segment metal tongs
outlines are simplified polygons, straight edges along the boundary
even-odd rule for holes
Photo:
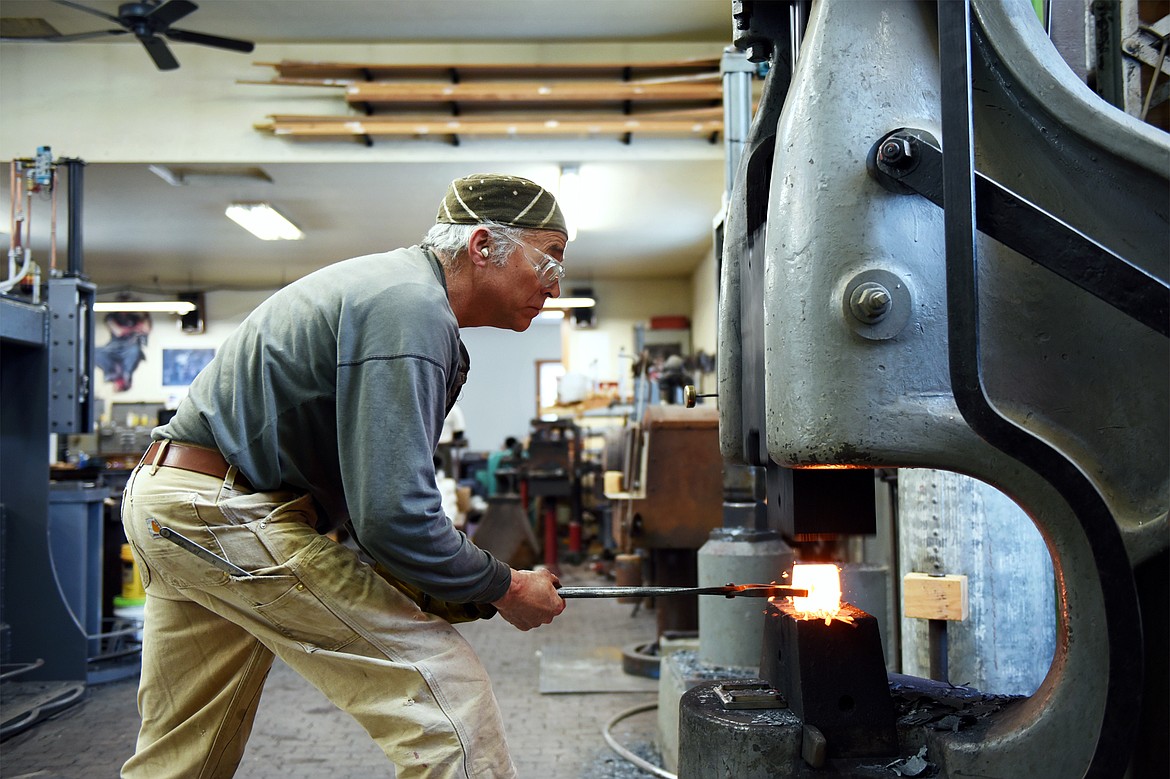
[[[705,587],[633,586],[581,587],[559,587],[558,594],[563,598],[600,598],[623,597],[635,598],[680,595],[719,595],[727,598],[742,597],[766,598],[771,597],[808,597],[808,590],[789,585],[767,584],[747,584],[739,585],[731,583],[721,586]]]
[[[790,596],[807,598],[809,590],[788,585],[768,584],[751,584],[739,585],[730,583],[722,586],[706,587],[633,586],[587,587],[560,587],[557,591],[562,598],[637,598],[682,595],[720,595],[727,598],[742,597],[768,598]],[[251,576],[248,571],[238,567],[222,557],[171,529],[160,525],[156,520],[150,519],[150,527],[152,532],[190,552],[230,575],[246,577]]]

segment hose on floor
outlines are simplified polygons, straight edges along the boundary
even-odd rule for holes
[[[611,733],[611,729],[621,721],[632,715],[646,711],[657,709],[657,703],[650,703],[636,706],[619,713],[609,720],[603,728],[603,736],[607,744],[620,756],[640,769],[662,779],[677,779],[677,775],[664,770],[643,759],[619,744]]]

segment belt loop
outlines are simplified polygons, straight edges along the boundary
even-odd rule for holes
[[[239,469],[234,465],[229,465],[224,480],[224,485],[226,489],[230,490],[234,489],[234,485]]]
[[[152,476],[156,474],[158,470],[161,466],[161,462],[167,448],[171,442],[170,439],[163,439],[158,449],[152,462],[152,467],[150,473]]]

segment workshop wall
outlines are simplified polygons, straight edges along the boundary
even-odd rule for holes
[[[472,370],[460,401],[468,422],[466,433],[472,448],[491,449],[510,435],[525,435],[535,411],[535,359],[561,359],[560,327],[555,324],[535,324],[525,334],[484,328],[463,329],[462,336],[472,356]],[[175,353],[197,350],[215,350],[271,291],[248,292],[224,291],[205,294],[205,331],[200,334],[184,334],[173,314],[152,314],[152,325],[143,348],[143,359],[132,374],[130,387],[120,392],[100,369],[95,371],[96,395],[103,405],[102,419],[108,421],[116,404],[153,404],[173,409],[186,394],[190,379],[179,371],[165,371],[168,362],[173,366]],[[94,344],[99,349],[110,341],[109,331],[99,318]],[[167,383],[174,378],[183,383]]]
[[[575,330],[567,326],[564,356],[566,371],[583,374],[594,381],[618,381],[622,373],[630,371],[630,362],[619,357],[621,353],[634,354],[634,327],[648,322],[651,317],[676,315],[691,316],[693,300],[690,280],[686,278],[675,279],[594,281],[591,286],[597,302],[595,309],[595,328]]]
[[[471,370],[458,402],[466,421],[465,436],[471,450],[493,450],[499,448],[508,436],[524,439],[536,414],[536,360],[561,360],[561,326],[555,322],[541,322],[537,320],[524,334],[492,328],[470,328],[462,330],[462,338],[471,357]]]
[[[634,327],[656,316],[680,314],[694,319],[694,344],[714,343],[713,324],[716,305],[714,288],[696,291],[690,279],[681,279],[595,282],[594,289],[598,302],[595,329],[577,330],[567,324],[537,322],[523,334],[478,327],[463,330],[463,338],[471,354],[473,368],[459,404],[467,417],[467,436],[473,449],[492,449],[509,435],[525,435],[535,413],[536,361],[566,359],[568,370],[581,372],[599,381],[618,381],[631,365],[617,357],[622,350],[631,355],[634,347]],[[109,421],[114,404],[147,403],[172,408],[186,395],[188,378],[163,369],[180,351],[217,349],[243,319],[273,291],[219,291],[205,293],[204,333],[184,334],[175,315],[154,314],[142,353],[144,358],[131,375],[130,386],[120,392],[101,369],[94,372],[95,393],[101,403],[103,420]],[[110,342],[110,330],[98,319],[94,344],[99,349]],[[703,279],[713,276],[713,258],[707,258],[694,275]],[[176,377],[184,383],[166,383]]]
[[[690,285],[692,297],[691,305],[692,351],[696,353],[701,351],[709,355],[716,355],[718,350],[717,332],[718,314],[718,265],[713,245],[707,251],[690,278]]]
[[[142,349],[143,359],[132,373],[130,386],[121,392],[102,370],[95,368],[94,383],[96,397],[103,403],[102,418],[108,421],[114,403],[150,403],[173,408],[186,393],[189,380],[178,371],[164,377],[164,360],[178,352],[193,350],[215,350],[257,305],[270,295],[271,291],[223,291],[206,293],[204,303],[204,333],[188,334],[181,330],[177,316],[166,314],[151,315],[151,326]],[[95,348],[100,349],[110,342],[110,331],[99,314],[96,324]],[[167,379],[177,379],[185,382],[180,384],[166,384]]]
[[[140,47],[79,42],[48,51],[42,44],[7,43],[0,52],[0,67],[8,84],[51,85],[54,99],[46,100],[42,89],[6,89],[0,156],[22,157],[41,144],[91,163],[188,161],[218,163],[317,162],[372,162],[407,159],[417,163],[459,161],[468,155],[468,149],[445,144],[384,141],[370,149],[360,144],[291,144],[254,131],[253,124],[271,113],[297,114],[332,111],[336,97],[317,88],[270,87],[239,83],[271,75],[252,63],[286,60],[476,63],[668,60],[717,55],[709,42],[570,43],[325,45],[260,44],[251,56],[236,57],[200,47],[183,48],[183,67],[162,79],[145,62]],[[658,315],[686,315],[693,320],[693,346],[714,353],[715,308],[713,257],[709,248],[691,279],[591,282],[599,301],[595,329],[553,328],[561,342],[556,349],[547,343],[550,330],[541,330],[522,373],[525,381],[536,381],[533,360],[566,357],[570,370],[591,371],[600,381],[615,381],[630,367],[617,354],[633,352],[634,326]],[[185,386],[163,383],[164,352],[215,348],[268,292],[207,292],[204,334],[183,334],[173,316],[156,314],[144,350],[145,359],[132,375],[130,387],[118,393],[98,370],[94,389],[109,415],[112,403],[153,403],[173,405],[185,394]],[[668,156],[707,159],[723,155],[721,145],[666,140],[650,145],[582,144],[573,155],[580,160]],[[500,159],[563,160],[564,143],[529,138],[520,146],[504,141],[487,144]],[[473,445],[491,447],[501,438],[494,422],[475,434]],[[486,358],[475,363],[486,385],[506,386],[510,376],[488,374]],[[109,340],[109,332],[99,319],[95,343],[100,346]],[[111,121],[75,121],[77,117],[111,117]],[[525,405],[536,390],[522,390]]]

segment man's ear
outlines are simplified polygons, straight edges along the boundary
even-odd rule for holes
[[[482,268],[491,260],[492,250],[491,232],[485,227],[478,227],[472,233],[468,242],[469,257],[472,263]]]

